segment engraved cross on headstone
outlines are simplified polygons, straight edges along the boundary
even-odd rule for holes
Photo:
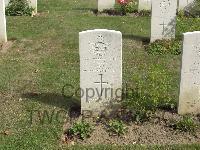
[[[165,24],[164,20],[162,24],[159,24],[163,26],[162,36],[163,35],[164,37],[165,33],[165,26],[167,26],[167,24]]]
[[[99,74],[100,76],[100,82],[95,82],[93,83],[100,84],[101,92],[101,97],[103,94],[103,84],[108,84],[108,82],[104,82],[103,79],[103,74]]]

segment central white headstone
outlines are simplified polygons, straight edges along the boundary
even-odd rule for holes
[[[176,17],[177,4],[177,0],[152,0],[152,6],[151,31],[151,42],[152,42],[159,39],[168,39],[175,38]]]
[[[183,48],[182,61],[181,78],[180,89],[179,102],[179,106],[178,110],[179,114],[184,114],[191,113],[196,114],[200,113],[200,31],[195,31],[197,32],[189,32],[184,34]]]
[[[194,0],[179,0],[179,10],[183,10],[191,5],[196,1]]]
[[[81,110],[83,114],[85,110],[86,111],[90,111],[94,115],[99,115],[105,111],[109,111],[112,112],[117,106],[120,99],[121,101],[122,87],[122,36],[121,32],[117,31],[101,29],[96,30],[92,30],[84,31],[79,33],[80,67],[80,88],[82,89],[81,96]]]
[[[5,5],[4,0],[0,0],[0,43],[8,42],[7,41],[7,37],[6,28],[6,24],[5,9]]]
[[[115,0],[98,0],[98,11],[102,11],[106,9],[113,9],[115,4]]]
[[[151,0],[139,0],[138,9],[139,11],[144,10],[151,10]]]

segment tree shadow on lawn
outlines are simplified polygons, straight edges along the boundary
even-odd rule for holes
[[[131,39],[136,41],[140,41],[145,45],[150,43],[150,37],[146,37],[137,35],[127,34],[123,34],[123,38],[126,39]]]
[[[70,117],[77,117],[79,116],[81,112],[81,108],[80,101],[77,99],[73,97],[68,97],[61,94],[55,93],[30,93],[32,92],[28,93],[22,94],[22,98],[25,98],[29,100],[40,102],[50,105],[58,107],[65,110],[69,112]]]

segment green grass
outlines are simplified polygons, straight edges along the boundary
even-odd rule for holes
[[[135,18],[128,16],[121,17],[119,16],[96,16],[89,10],[97,8],[95,0],[78,0],[74,1],[64,0],[39,0],[38,3],[39,16],[33,18],[29,17],[7,17],[7,23],[8,39],[14,42],[12,47],[7,52],[0,55],[0,111],[0,133],[0,149],[56,149],[61,148],[60,139],[61,138],[63,123],[57,121],[54,113],[53,120],[50,124],[46,119],[42,125],[39,118],[44,110],[48,111],[50,115],[53,111],[68,110],[70,105],[76,103],[80,99],[68,99],[62,96],[62,89],[65,84],[71,84],[78,89],[79,85],[79,64],[78,41],[78,32],[85,30],[99,28],[103,28],[122,31],[123,35],[123,81],[127,83],[130,87],[134,87],[138,76],[148,74],[149,71],[154,72],[159,68],[161,73],[166,69],[171,87],[168,94],[172,97],[175,104],[178,99],[178,94],[180,63],[181,57],[168,54],[161,56],[148,55],[141,41],[147,39],[150,34],[150,17],[139,17]],[[199,19],[183,19],[178,21],[177,30],[177,37],[181,37],[183,31],[191,31],[191,23],[195,25],[195,30],[200,30]],[[30,125],[30,110],[39,110],[39,112],[35,112],[33,116],[33,121]],[[101,148],[110,149],[113,147],[107,146],[98,146]],[[155,74],[155,78],[159,78],[163,74]],[[3,134],[5,131],[9,131],[7,135]],[[194,144],[193,148],[198,147]]]

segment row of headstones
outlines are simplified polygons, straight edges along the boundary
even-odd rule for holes
[[[152,9],[151,14],[152,12],[151,19],[151,42],[153,42],[159,39],[170,39],[175,38],[176,19],[177,5],[177,0],[151,0],[151,7]],[[109,2],[115,2],[115,0],[105,0],[108,2],[106,3],[105,1],[99,0],[99,5],[101,1],[102,3],[102,5],[100,6],[110,3],[108,4],[112,4]]]
[[[116,31],[102,30],[93,30],[91,31],[85,31],[80,33],[80,77],[81,97],[81,107],[82,113],[87,112],[91,112],[96,115],[100,114],[101,112],[110,111],[112,112],[115,108],[118,108],[118,102],[121,98],[122,90],[122,36],[121,32]],[[194,32],[186,33],[184,34],[182,62],[181,77],[179,101],[179,105],[178,110],[179,114],[195,113],[194,114],[200,113],[200,31],[196,31]],[[177,0],[152,0],[152,8],[151,31],[151,40],[152,42],[158,39],[169,39],[175,37],[176,15],[177,7]]]
[[[123,89],[122,88],[122,36],[121,32],[117,31],[101,29],[94,30],[84,31],[79,34],[79,43],[80,65],[80,76],[81,98],[81,110],[83,115],[91,114],[95,116],[102,114],[102,113],[107,115],[111,114],[116,111],[119,107]],[[183,48],[182,62],[181,77],[180,90],[178,112],[180,114],[187,114],[189,113],[196,114],[200,113],[200,31],[184,33]]]
[[[10,1],[11,0],[0,0],[0,43],[4,43],[7,42],[7,38],[6,23],[6,18],[5,11],[5,7],[7,7]],[[27,0],[30,7],[34,8],[34,10],[35,12],[33,13],[37,13],[37,0]]]
[[[80,85],[82,90],[81,97],[81,107],[82,111],[91,111],[95,114],[99,114],[102,110],[112,111],[113,109],[118,107],[118,102],[121,98],[122,90],[122,36],[121,32],[104,30],[95,30],[91,31],[86,31],[80,33],[80,77]],[[179,111],[180,114],[191,113],[196,113],[200,112],[200,98],[199,100],[200,92],[200,32],[195,32],[191,33],[185,33],[184,37],[181,82],[180,90]],[[159,38],[170,38],[175,36],[175,29],[177,1],[175,0],[152,0],[152,24],[151,35],[152,41]],[[7,41],[6,34],[6,30],[5,7],[4,1],[0,1],[0,41]]]
[[[101,11],[105,10],[106,9],[110,9],[114,8],[114,6],[116,2],[115,0],[98,0],[98,10]],[[138,9],[139,11],[144,10],[151,10],[152,0],[139,0],[138,5]],[[194,2],[196,0],[178,0],[178,8],[179,10],[183,10]]]
[[[138,9],[139,11],[144,10],[151,10],[152,0],[139,0]],[[194,0],[178,0],[178,10],[183,10],[191,5],[196,1]]]
[[[176,18],[177,0],[152,0],[152,10],[151,29],[151,42],[152,42],[158,39],[170,39],[175,37]],[[6,28],[5,9],[4,1],[5,0],[1,1],[0,12],[0,42],[6,42],[7,40]]]

